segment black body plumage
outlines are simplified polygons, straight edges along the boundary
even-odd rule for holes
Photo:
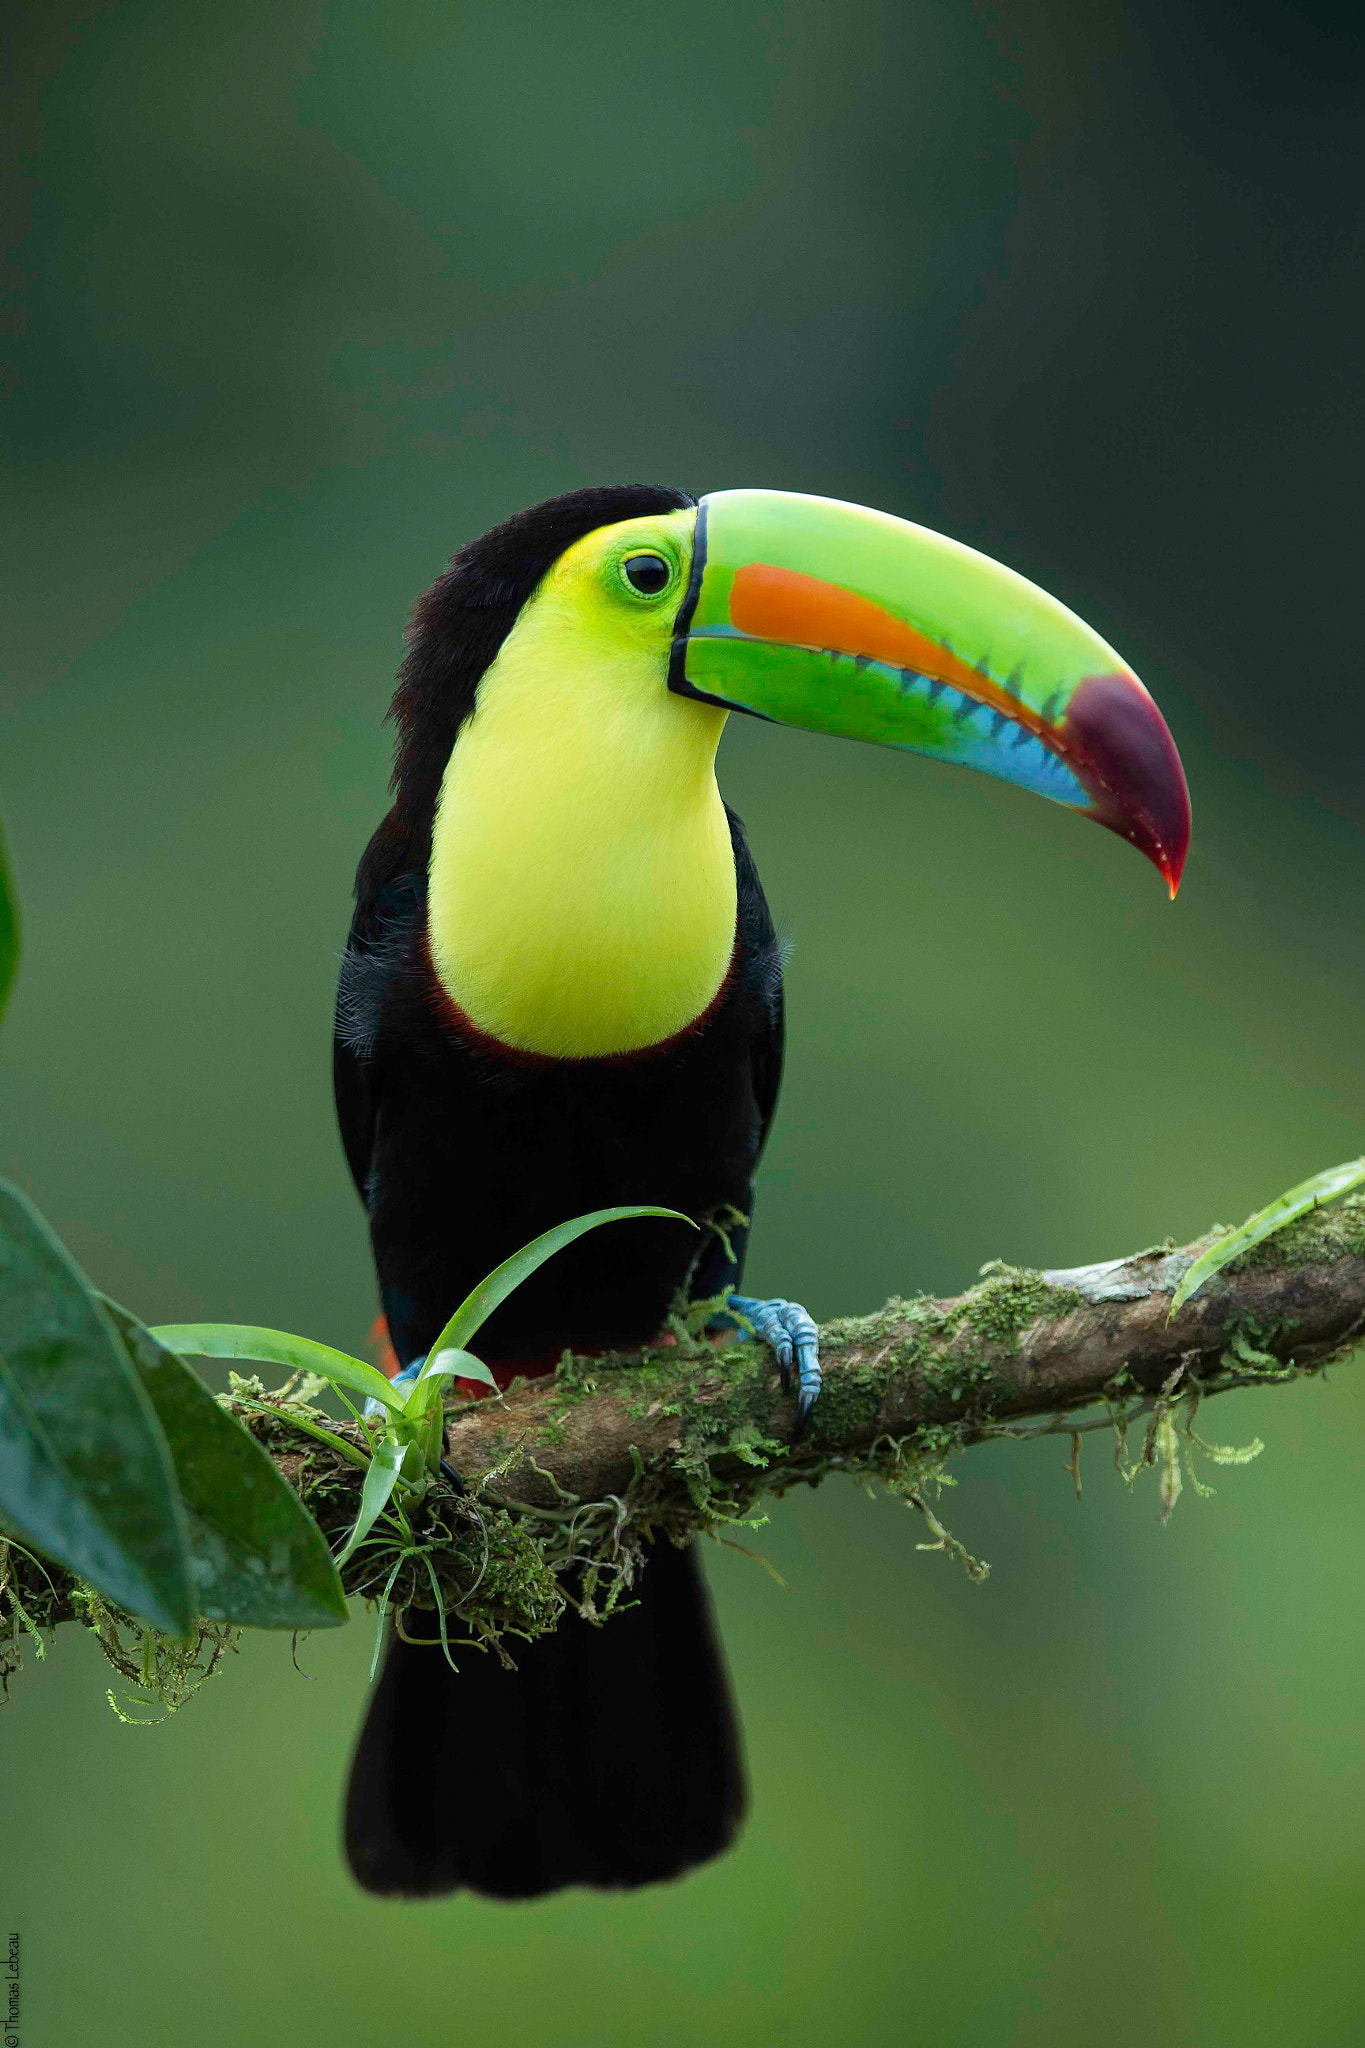
[[[739,905],[730,974],[704,1018],[666,1044],[625,1057],[562,1060],[512,1053],[480,1037],[452,1010],[432,971],[426,933],[426,873],[440,779],[481,677],[547,568],[566,546],[601,525],[691,503],[682,493],[635,486],[573,494],[519,516],[464,550],[418,605],[393,710],[398,727],[393,808],[365,852],[338,997],[335,1066],[337,1105],[348,1161],[367,1209],[384,1308],[400,1363],[426,1352],[453,1308],[482,1276],[541,1231],[593,1208],[640,1203],[673,1207],[699,1220],[752,1209],[753,1176],[776,1100],[783,1051],[780,949],[739,821],[730,813]],[[728,1685],[695,1555],[660,1549],[641,1576],[638,1608],[600,1628],[569,1615],[552,1636],[518,1647],[515,1673],[472,1651],[453,1674],[438,1651],[393,1641],[356,1754],[346,1809],[347,1857],[370,1890],[420,1897],[464,1886],[499,1897],[530,1896],[571,1883],[624,1887],[673,1875],[726,1846],[743,1811],[743,1772]],[[733,1263],[718,1236],[651,1220],[605,1227],[561,1252],[497,1311],[480,1333],[479,1352],[495,1363],[647,1341],[659,1331],[679,1287],[702,1299],[739,1280],[745,1229],[729,1231]]]

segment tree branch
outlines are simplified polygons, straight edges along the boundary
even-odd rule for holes
[[[1038,1273],[993,1264],[969,1292],[948,1300],[894,1300],[872,1315],[832,1322],[820,1331],[826,1385],[805,1438],[795,1439],[795,1400],[781,1395],[770,1355],[752,1343],[686,1357],[660,1349],[606,1359],[568,1361],[554,1380],[519,1382],[502,1402],[482,1401],[452,1417],[448,1456],[465,1475],[495,1470],[486,1487],[488,1499],[552,1509],[568,1493],[588,1502],[622,1494],[648,1475],[659,1503],[695,1506],[697,1465],[706,1463],[712,1480],[760,1493],[874,1460],[892,1443],[930,1433],[931,1447],[964,1448],[1032,1418],[1064,1418],[1105,1399],[1156,1399],[1178,1369],[1205,1393],[1299,1377],[1350,1351],[1365,1331],[1365,1196],[1304,1218],[1223,1271],[1167,1321],[1172,1292],[1210,1236],[1184,1248],[1163,1247],[1101,1265]]]
[[[1082,1411],[1104,1402],[1116,1423],[1151,1411],[1145,1461],[1173,1404],[1244,1386],[1290,1382],[1349,1354],[1365,1334],[1365,1194],[1299,1219],[1218,1274],[1167,1321],[1172,1291],[1208,1238],[1183,1248],[1161,1247],[1106,1264],[1039,1273],[993,1263],[976,1286],[957,1298],[893,1300],[874,1314],[827,1323],[820,1333],[826,1383],[806,1436],[795,1436],[795,1398],[782,1394],[770,1354],[756,1343],[679,1340],[631,1354],[564,1358],[555,1376],[516,1383],[505,1397],[462,1404],[449,1413],[446,1457],[467,1483],[463,1500],[439,1484],[412,1517],[412,1547],[391,1536],[360,1550],[345,1573],[348,1590],[376,1595],[398,1560],[391,1603],[433,1606],[431,1571],[466,1636],[487,1643],[552,1627],[569,1599],[600,1613],[628,1588],[647,1540],[664,1533],[678,1539],[743,1518],[759,1498],[837,1471],[882,1478],[930,1514],[923,1491],[954,1453],[995,1436],[1084,1430]],[[308,1414],[361,1444],[361,1430],[256,1390],[232,1402],[330,1535],[338,1538],[356,1516],[362,1472],[301,1433],[294,1417]],[[27,1560],[11,1552],[0,1576],[41,1624],[72,1613],[70,1579],[54,1571],[55,1601]]]

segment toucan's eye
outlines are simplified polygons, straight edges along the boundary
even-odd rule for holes
[[[633,589],[640,595],[650,597],[660,594],[668,585],[671,575],[670,564],[662,557],[653,553],[640,553],[627,558],[622,565],[625,578]]]

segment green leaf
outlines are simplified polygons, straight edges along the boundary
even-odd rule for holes
[[[229,1324],[155,1325],[149,1333],[157,1341],[176,1353],[279,1364],[295,1370],[313,1373],[382,1402],[387,1409],[402,1413],[403,1398],[384,1375],[365,1362],[306,1338],[260,1327]]]
[[[368,1534],[388,1504],[400,1474],[408,1446],[391,1433],[385,1432],[376,1443],[363,1485],[358,1517],[347,1541],[335,1561],[339,1567],[349,1558]]]
[[[187,1634],[195,1615],[186,1529],[170,1452],[160,1423],[117,1333],[62,1245],[20,1191],[0,1181],[0,1515],[35,1549],[86,1579],[116,1603],[170,1634]]]
[[[2,1019],[17,971],[20,952],[20,922],[17,902],[10,875],[2,831],[0,831],[0,1019]]]
[[[433,1356],[451,1349],[462,1349],[503,1300],[552,1255],[591,1230],[609,1223],[634,1218],[657,1217],[681,1221],[696,1229],[691,1219],[667,1208],[635,1206],[599,1210],[561,1223],[529,1243],[482,1280],[458,1307],[431,1347]]]
[[[329,1548],[318,1527],[260,1445],[220,1405],[192,1369],[127,1311],[101,1297],[168,1438],[187,1519],[191,1569],[197,1613],[209,1619],[263,1629],[303,1629],[338,1625],[348,1619],[345,1599]]]
[[[1173,1295],[1168,1321],[1204,1283],[1229,1263],[1306,1212],[1338,1199],[1365,1182],[1365,1158],[1357,1158],[1321,1173],[1295,1186],[1239,1227],[1221,1238],[1199,1255],[1187,1271]]]
[[[439,1382],[446,1378],[468,1379],[489,1385],[496,1391],[498,1384],[492,1371],[471,1353],[457,1348],[432,1353],[407,1393],[406,1412],[411,1417],[416,1417],[427,1411],[438,1395]]]

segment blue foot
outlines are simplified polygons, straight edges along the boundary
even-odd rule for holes
[[[751,1325],[755,1335],[775,1352],[784,1393],[790,1391],[794,1356],[798,1386],[797,1435],[803,1433],[822,1385],[817,1328],[807,1311],[797,1303],[780,1298],[762,1300],[732,1294],[726,1306]]]

